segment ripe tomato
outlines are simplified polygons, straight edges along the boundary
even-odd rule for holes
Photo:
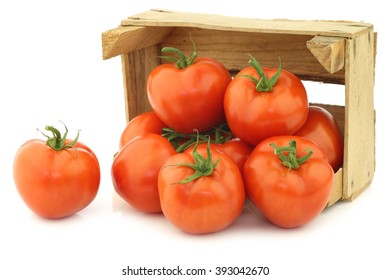
[[[47,218],[60,218],[71,215],[85,208],[93,201],[97,194],[100,182],[100,169],[98,160],[94,153],[85,145],[79,142],[70,141],[66,139],[66,133],[62,138],[59,131],[51,126],[46,129],[53,132],[53,137],[45,141],[38,139],[33,139],[28,141],[21,146],[17,152],[14,160],[13,171],[14,181],[17,189],[20,195],[26,204],[32,211],[41,216]]]
[[[313,142],[305,138],[298,136],[276,136],[265,140],[256,146],[246,163],[244,169],[244,181],[249,199],[254,203],[269,221],[281,227],[288,228],[298,227],[307,223],[315,218],[325,207],[329,199],[333,187],[334,179],[334,175],[333,171],[321,149]],[[278,154],[275,154],[275,149],[269,144],[274,143],[278,148]],[[306,159],[310,149],[313,152],[310,157]],[[296,145],[294,148],[294,141]]]
[[[226,119],[230,128],[235,135],[242,140],[254,146],[263,140],[269,137],[279,135],[289,135],[294,133],[303,126],[307,118],[308,112],[308,100],[306,91],[300,79],[293,74],[285,70],[272,68],[261,68],[256,60],[251,59],[250,63],[256,67],[247,67],[238,73],[227,88],[224,99],[224,106]],[[262,83],[269,79],[271,82],[269,87],[262,86]],[[254,77],[259,83],[255,84],[254,80],[247,77]]]
[[[154,112],[145,112],[135,117],[129,121],[122,133],[120,138],[119,149],[123,148],[124,145],[137,136],[147,133],[153,133],[161,135],[162,133],[162,129],[166,127],[166,126],[157,116]]]
[[[123,199],[133,207],[143,212],[152,213],[157,213],[161,212],[160,200],[158,195],[157,180],[158,173],[163,163],[172,155],[176,153],[173,147],[168,140],[157,134],[148,133],[137,137],[126,144],[118,153],[114,159],[111,172],[113,184],[116,191]]]
[[[296,135],[305,137],[311,140],[321,147],[325,153],[335,173],[342,166],[343,160],[343,138],[336,120],[333,115],[322,107],[314,106],[309,106],[309,114],[307,119],[305,123],[302,128],[298,130],[295,134]]]
[[[170,157],[164,164],[160,171],[158,178],[158,186],[161,202],[162,210],[167,219],[174,225],[183,231],[194,234],[199,234],[215,232],[223,229],[232,224],[239,215],[243,207],[245,199],[245,191],[241,175],[239,169],[230,157],[218,151],[213,149],[208,153],[206,147],[199,147],[194,151],[187,150],[187,151]],[[188,165],[194,165],[194,163],[201,172],[195,170]],[[188,181],[188,177],[194,176],[195,173],[200,176]]]
[[[181,133],[193,133],[194,129],[200,132],[208,130],[225,121],[223,103],[224,93],[231,79],[230,73],[222,64],[215,60],[210,58],[199,58],[193,59],[197,54],[191,56],[191,63],[184,63],[185,67],[179,68],[180,63],[172,64],[162,64],[155,68],[149,75],[147,82],[147,93],[150,104],[157,116],[169,127]]]

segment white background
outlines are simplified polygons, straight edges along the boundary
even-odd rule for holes
[[[0,193],[0,279],[152,279],[145,276],[137,278],[121,275],[123,268],[144,266],[150,268],[173,267],[213,269],[217,266],[269,266],[270,274],[265,279],[389,279],[389,200],[388,159],[385,140],[387,135],[385,124],[389,114],[387,99],[388,91],[389,35],[385,25],[383,1],[326,1],[180,1],[123,1],[96,0],[74,1],[15,0],[1,2],[0,9]],[[101,53],[101,33],[118,25],[123,18],[152,8],[156,8],[258,18],[322,19],[363,21],[373,23],[378,34],[375,93],[377,154],[375,179],[369,189],[351,203],[340,203],[326,210],[314,221],[306,226],[292,230],[282,230],[270,225],[256,214],[246,209],[233,226],[219,233],[199,236],[185,234],[174,228],[160,215],[146,215],[135,211],[113,194],[110,171],[112,158],[117,149],[120,134],[125,125],[125,115],[120,57],[103,61]],[[39,218],[26,207],[16,192],[12,176],[13,158],[20,145],[31,138],[42,138],[36,128],[43,129],[46,124],[62,126],[57,120],[64,121],[70,130],[70,137],[81,129],[80,139],[94,150],[100,161],[102,177],[99,193],[91,205],[77,214],[65,219],[52,221]],[[331,87],[322,93],[330,103],[343,102],[343,90]],[[219,277],[215,279],[262,279],[254,276]],[[214,279],[210,275],[201,277],[187,277],[193,279]]]

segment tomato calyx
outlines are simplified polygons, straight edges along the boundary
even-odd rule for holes
[[[79,136],[79,130],[76,137],[76,138],[70,142],[66,144],[65,145],[67,138],[68,130],[65,124],[64,123],[65,131],[65,132],[63,136],[61,136],[61,132],[53,126],[45,126],[45,130],[50,131],[53,135],[52,137],[47,135],[38,129],[37,130],[41,132],[47,139],[46,144],[51,148],[56,151],[64,150],[66,149],[73,148],[76,143],[77,143]]]
[[[194,161],[194,164],[190,163],[181,163],[176,165],[179,166],[186,166],[191,168],[196,172],[190,176],[176,183],[179,184],[184,184],[195,180],[203,176],[209,176],[212,174],[220,159],[217,159],[214,163],[212,160],[211,150],[210,145],[210,141],[207,142],[207,158],[202,156],[197,150],[198,145],[200,141],[197,141],[194,148],[192,153]]]
[[[274,153],[279,157],[282,162],[283,165],[289,168],[289,171],[292,167],[292,169],[297,170],[300,166],[301,165],[309,159],[313,153],[313,149],[308,149],[308,152],[304,156],[297,158],[296,147],[296,141],[294,140],[290,140],[288,146],[284,146],[280,147],[273,143],[269,144],[274,148]]]
[[[177,153],[182,152],[191,146],[198,142],[201,143],[206,143],[208,142],[218,144],[223,144],[227,142],[232,139],[232,134],[227,124],[224,123],[210,130],[204,132],[198,133],[200,132],[195,132],[190,134],[186,134],[178,132],[170,128],[163,128],[162,132],[162,136],[168,140],[175,148]],[[214,139],[210,140],[210,135],[214,135]]]
[[[279,60],[279,66],[277,71],[269,80],[266,76],[260,64],[253,56],[249,55],[250,59],[248,63],[254,68],[260,77],[260,79],[258,79],[254,77],[249,75],[243,74],[239,75],[248,78],[254,82],[256,86],[256,90],[260,92],[268,92],[272,91],[273,88],[277,82],[282,71],[282,65],[280,57]]]
[[[161,49],[161,52],[166,53],[172,53],[176,54],[180,57],[176,58],[171,56],[160,56],[160,58],[166,59],[176,64],[177,69],[184,69],[189,66],[192,65],[197,57],[198,52],[197,51],[196,46],[194,42],[191,37],[191,39],[193,46],[193,51],[187,58],[182,51],[176,48],[170,47],[165,47]]]

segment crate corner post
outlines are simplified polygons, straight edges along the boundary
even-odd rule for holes
[[[346,120],[345,125],[345,136],[344,169],[343,200],[352,200],[356,197],[368,187],[373,179],[375,168],[375,122],[374,99],[374,85],[375,51],[374,34],[372,29],[368,29],[367,32],[353,38],[349,38],[346,43],[346,72],[345,95],[346,101],[345,116]]]

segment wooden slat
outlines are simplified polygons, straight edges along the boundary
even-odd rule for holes
[[[112,29],[102,33],[102,41],[103,59],[107,59],[115,56],[124,54],[128,53],[152,46],[158,44],[162,41],[169,35],[172,29],[167,27],[133,27],[129,26],[125,27],[121,26],[115,29]]]
[[[328,202],[327,207],[329,207],[331,206],[341,199],[343,194],[343,171],[341,167],[335,174],[334,180],[334,184],[331,195]]]
[[[215,30],[236,31],[251,32],[274,33],[293,34],[310,35],[314,36],[319,35],[330,36],[353,37],[358,36],[362,33],[366,32],[368,28],[372,28],[371,24],[360,22],[338,21],[321,21],[289,20],[281,19],[267,20],[253,19],[205,14],[198,14],[172,11],[160,10],[152,10],[124,19],[121,24],[124,26],[160,26],[183,27],[196,27]]]
[[[344,59],[345,43],[345,39],[338,37],[317,36],[307,42],[307,47],[325,69],[331,74],[332,74],[340,70],[344,67]]]
[[[374,91],[374,57],[375,53],[374,38],[373,31],[364,34],[356,38],[347,40],[346,49],[346,63],[345,68],[346,88],[346,108],[345,131],[346,134],[344,148],[344,180],[343,199],[352,199],[362,192],[369,184],[373,178],[375,167],[375,122],[374,101],[373,97]]]

